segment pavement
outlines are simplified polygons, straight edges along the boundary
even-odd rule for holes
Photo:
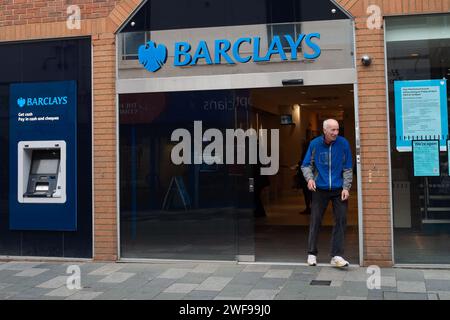
[[[248,264],[221,262],[170,262],[128,263],[60,262],[10,261],[0,263],[0,300],[10,299],[15,300],[195,300],[450,300],[450,270],[384,268],[376,269],[351,266],[345,269],[339,269],[324,265],[313,267],[298,265],[260,264]]]

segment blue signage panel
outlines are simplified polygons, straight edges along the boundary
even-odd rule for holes
[[[270,41],[268,49],[263,49],[261,45],[261,37],[246,37],[240,38],[233,42],[226,39],[215,39],[214,44],[209,47],[206,41],[202,40],[198,42],[195,46],[188,42],[176,42],[173,47],[174,55],[173,67],[178,67],[190,65],[195,66],[201,60],[208,65],[212,65],[246,63],[250,61],[257,62],[267,62],[271,61],[273,55],[278,55],[283,62],[289,60],[294,61],[298,59],[298,52],[303,43],[307,50],[303,51],[303,58],[311,60],[316,59],[320,56],[322,51],[320,47],[316,42],[322,37],[318,32],[308,34],[300,34],[294,39],[291,35],[275,36]],[[149,72],[155,72],[162,68],[167,61],[168,53],[168,48],[163,44],[157,44],[151,40],[138,48],[139,61]],[[251,53],[241,54],[241,45],[246,44],[252,48]],[[289,44],[289,48],[284,48],[282,42],[285,41]]]
[[[441,151],[445,151],[447,146],[446,141],[448,134],[447,103],[447,88],[446,79],[440,80],[400,81],[394,81],[395,99],[396,137],[396,142],[397,150],[401,152],[411,151],[411,144],[413,140],[425,140],[436,139],[440,141]]]
[[[56,82],[22,83],[10,85],[9,120],[9,127],[10,177],[9,181],[10,195],[9,199],[10,229],[19,230],[75,231],[77,227],[77,160],[77,88],[76,81],[60,81]],[[54,159],[45,157],[45,152],[50,149],[41,148],[36,154],[32,149],[20,150],[23,146],[28,147],[41,145],[46,146],[53,141],[58,141],[57,146],[64,145],[64,154],[65,160],[61,159],[63,152],[56,154],[60,156],[59,168],[64,167],[64,197],[59,197],[60,203],[52,202],[48,184],[36,181],[33,187],[36,194],[27,195],[28,178],[35,177],[39,180],[47,177],[38,177],[39,173],[50,173],[58,175],[58,162]],[[62,191],[58,181],[58,187],[54,194]],[[55,179],[54,175],[47,179]],[[47,195],[43,196],[45,190]]]
[[[425,177],[440,176],[439,148],[439,141],[435,140],[433,141],[413,141],[413,154],[414,176],[421,177]]]

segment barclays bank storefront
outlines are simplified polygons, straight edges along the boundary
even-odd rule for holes
[[[450,74],[449,9],[444,3],[426,7],[420,0],[407,6],[378,4],[367,7],[366,1],[237,0],[101,0],[91,4],[80,3],[81,19],[79,29],[66,27],[66,16],[38,11],[38,15],[0,15],[0,259],[90,259],[108,261],[150,261],[169,260],[228,261],[243,263],[305,263],[310,215],[295,170],[309,141],[321,134],[323,120],[333,118],[339,122],[341,135],[349,141],[353,158],[353,182],[347,215],[344,257],[353,264],[449,266],[450,214],[448,148],[448,78]],[[319,239],[319,261],[328,263],[333,217],[331,205],[325,213]]]
[[[120,164],[120,256],[124,259],[161,259],[226,260],[246,262],[304,262],[309,216],[300,213],[305,207],[302,191],[293,187],[295,171],[290,168],[297,164],[307,143],[320,133],[323,120],[332,117],[340,121],[342,132],[351,142],[353,153],[356,153],[354,89],[356,78],[354,48],[353,21],[329,1],[290,1],[187,1],[179,3],[175,13],[170,1],[148,1],[132,16],[118,33],[118,81]],[[359,262],[357,179],[355,174],[354,195],[350,205],[347,239],[348,255],[354,264]],[[327,214],[321,236],[321,246],[328,247],[332,224],[331,211]],[[237,154],[241,149],[246,152],[241,162]],[[239,133],[249,134],[239,141]],[[252,155],[252,142],[256,151]],[[328,255],[323,253],[324,262]]]

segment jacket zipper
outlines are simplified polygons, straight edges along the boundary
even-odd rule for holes
[[[331,183],[332,179],[331,174],[331,167],[332,151],[332,144],[330,144],[329,153],[329,189],[331,192]]]

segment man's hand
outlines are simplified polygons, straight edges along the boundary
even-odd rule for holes
[[[316,185],[314,180],[312,179],[311,178],[308,182],[308,185],[307,186],[309,190],[315,192],[316,190]]]
[[[341,194],[341,200],[344,201],[348,200],[350,195],[349,196],[349,191],[344,189]]]

